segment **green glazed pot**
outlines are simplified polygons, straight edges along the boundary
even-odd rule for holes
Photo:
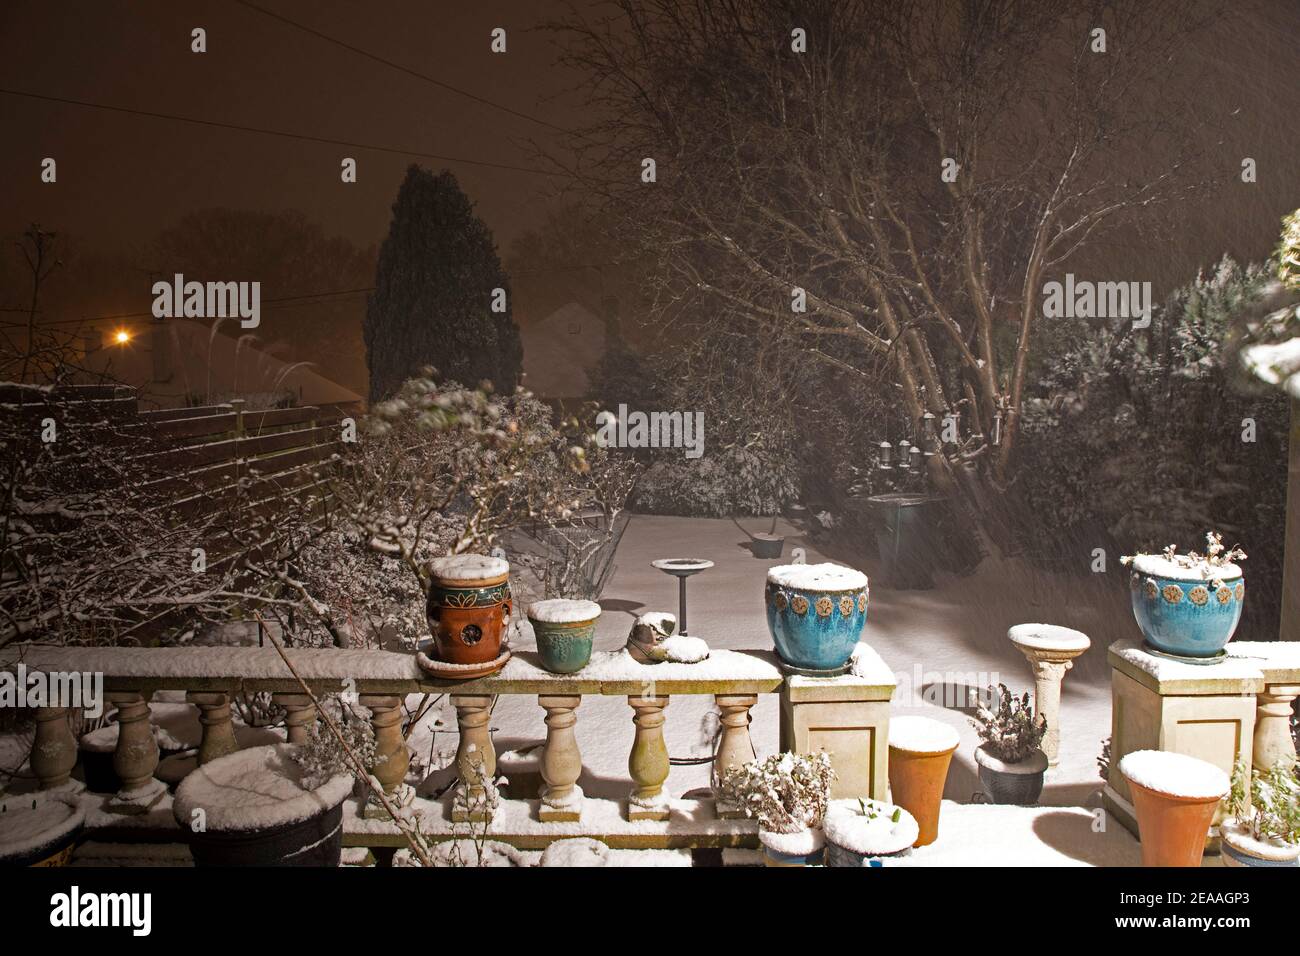
[[[543,601],[528,607],[528,617],[533,627],[541,665],[552,673],[569,674],[580,670],[589,662],[592,652],[596,623],[600,613],[600,606],[592,602],[560,601]],[[548,606],[552,608],[563,605],[564,613],[545,613]]]

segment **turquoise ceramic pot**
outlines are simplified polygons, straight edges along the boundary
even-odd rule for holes
[[[1134,616],[1147,642],[1158,650],[1178,656],[1207,658],[1217,656],[1232,637],[1240,621],[1245,593],[1244,580],[1240,573],[1217,584],[1198,577],[1187,579],[1148,575],[1134,570],[1130,580],[1131,598]]]
[[[541,664],[545,669],[554,673],[566,674],[578,671],[589,662],[592,652],[596,619],[582,622],[560,623],[541,622],[530,618],[534,631]]]
[[[775,647],[782,660],[795,667],[811,670],[833,670],[847,665],[866,623],[869,593],[866,587],[849,590],[825,591],[779,586],[769,581],[766,586],[766,617]]]

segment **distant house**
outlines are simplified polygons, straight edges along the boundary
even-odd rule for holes
[[[135,328],[130,339],[120,343],[111,332],[106,338],[94,332],[85,339],[83,365],[89,371],[138,388],[142,407],[170,408],[196,404],[207,405],[242,397],[250,408],[284,405],[350,406],[363,403],[362,396],[316,373],[309,364],[289,361],[272,354],[276,349],[265,350],[256,335],[242,333],[234,321],[215,331],[206,324],[183,319],[168,319]]]
[[[523,348],[524,386],[543,399],[579,399],[589,396],[591,389],[590,375],[605,354],[607,333],[605,320],[576,302],[569,302],[539,321],[526,324],[520,331]]]

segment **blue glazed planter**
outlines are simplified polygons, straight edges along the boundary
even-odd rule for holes
[[[783,661],[796,667],[811,670],[832,670],[846,665],[866,623],[869,593],[866,587],[849,590],[824,591],[780,586],[768,581],[766,588],[766,617],[776,650]]]
[[[567,674],[581,670],[590,660],[596,623],[594,619],[586,622],[564,623],[549,623],[532,620],[540,660],[544,668],[552,673]]]
[[[1146,640],[1151,646],[1166,653],[1186,657],[1209,658],[1219,654],[1232,637],[1240,621],[1245,593],[1243,577],[1239,574],[1218,584],[1198,578],[1186,579],[1149,575],[1134,570],[1129,580],[1134,617]]]

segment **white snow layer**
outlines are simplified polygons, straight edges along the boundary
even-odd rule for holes
[[[350,774],[340,774],[315,790],[305,790],[301,784],[302,770],[292,758],[293,745],[279,744],[242,750],[207,763],[186,777],[176,792],[173,810],[177,822],[188,828],[196,808],[205,811],[207,829],[219,831],[240,831],[266,828],[297,822],[334,807],[351,793],[354,781]]]
[[[1180,580],[1228,580],[1241,577],[1243,572],[1239,566],[1234,564],[1213,565],[1204,560],[1185,566],[1167,558],[1160,554],[1138,554],[1133,557],[1131,567],[1140,573],[1155,577],[1170,578]]]
[[[858,800],[832,800],[825,817],[823,827],[826,839],[840,847],[865,856],[881,856],[901,852],[914,844],[919,835],[919,827],[914,817],[907,811],[894,805],[871,800],[864,800],[867,810],[875,814],[875,818],[863,813]],[[897,812],[900,817],[895,823],[891,817]]]
[[[1220,798],[1228,793],[1230,786],[1229,777],[1223,770],[1203,760],[1174,752],[1151,750],[1142,750],[1127,754],[1120,760],[1119,769],[1131,781],[1148,789],[1173,796],[1201,799]]]
[[[956,749],[959,743],[959,733],[952,727],[935,719],[917,716],[899,716],[891,719],[889,723],[889,746],[910,752],[928,754],[947,752]]]
[[[709,657],[710,651],[707,643],[701,638],[690,636],[677,635],[666,638],[659,646],[668,661],[687,664],[699,663]]]
[[[602,867],[607,865],[609,860],[609,847],[601,841],[589,838],[571,838],[556,841],[550,844],[542,854],[539,865],[543,867]]]
[[[65,837],[84,822],[84,811],[75,797],[66,797],[36,793],[9,796],[0,805],[0,860],[18,857]]]
[[[820,827],[804,829],[793,833],[782,833],[760,830],[759,837],[764,846],[776,853],[792,855],[804,855],[814,852],[824,845],[824,833]]]
[[[854,590],[866,588],[868,584],[867,576],[858,570],[831,563],[815,564],[776,565],[767,571],[767,581],[778,586],[811,591],[831,591]]]
[[[435,577],[452,580],[476,581],[489,579],[508,574],[510,569],[509,563],[505,559],[475,554],[464,554],[435,558],[428,563],[429,571]]]
[[[1087,635],[1077,630],[1061,626],[1039,623],[1029,623],[1012,626],[1008,631],[1008,637],[1013,643],[1034,649],[1071,651],[1076,650],[1086,650],[1090,645],[1090,640]]]
[[[529,605],[527,609],[527,615],[530,620],[546,623],[581,623],[595,620],[601,615],[601,608],[598,603],[587,600],[557,599],[541,600]]]

